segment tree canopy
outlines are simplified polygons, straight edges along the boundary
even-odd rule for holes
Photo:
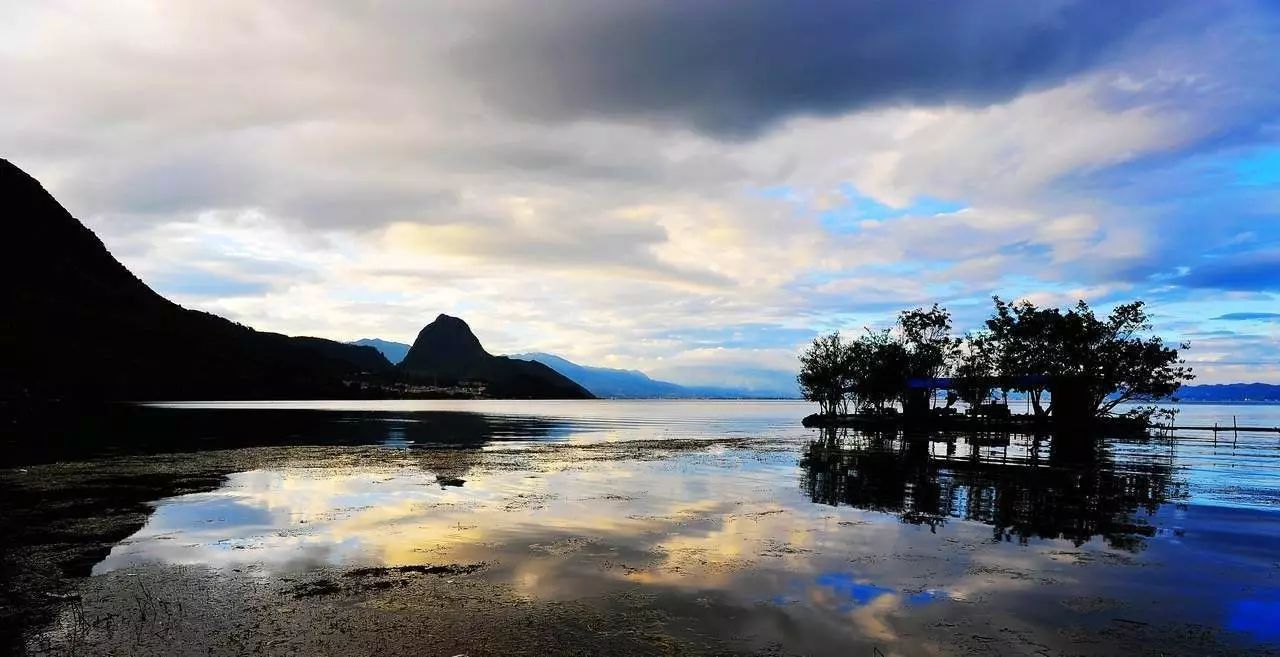
[[[852,363],[853,351],[848,343],[841,338],[839,331],[816,338],[800,357],[802,368],[797,380],[805,399],[819,403],[821,414],[828,415],[847,412],[851,384],[854,368]]]
[[[1067,309],[1039,307],[1029,301],[1007,302],[995,296],[993,312],[981,330],[954,338],[950,312],[938,305],[901,312],[892,328],[876,331],[867,330],[855,340],[845,340],[835,333],[817,338],[801,358],[800,386],[806,398],[819,403],[823,414],[845,413],[850,405],[865,411],[879,411],[920,394],[932,399],[931,382],[951,376],[950,389],[971,406],[989,399],[996,389],[1025,392],[1038,418],[1053,414],[1052,390],[1056,385],[1064,396],[1068,388],[1077,399],[1072,409],[1096,417],[1114,414],[1120,404],[1150,403],[1170,398],[1193,374],[1178,353],[1189,345],[1170,346],[1154,334],[1144,302],[1136,301],[1117,306],[1103,319],[1083,301]],[[1129,411],[1149,415],[1151,408]]]

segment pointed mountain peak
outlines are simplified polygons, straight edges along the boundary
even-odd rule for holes
[[[490,357],[465,321],[459,318],[442,314],[421,330],[404,360],[403,364],[407,369],[414,370],[454,372],[463,370],[480,360]]]
[[[433,320],[429,326],[437,324],[448,325],[452,325],[460,327],[470,331],[470,329],[466,322],[460,318],[452,316],[447,314],[441,313]]]
[[[437,338],[451,336],[462,339],[478,348],[480,343],[467,323],[461,318],[441,313],[433,321],[425,326],[419,334],[419,340],[425,335]]]
[[[553,399],[558,398],[582,399],[592,398],[592,394],[578,384],[547,366],[539,363],[494,356],[486,351],[465,321],[459,318],[442,314],[421,330],[400,366],[401,371],[420,378],[427,377],[432,384],[476,380],[486,382],[489,394],[500,397]]]

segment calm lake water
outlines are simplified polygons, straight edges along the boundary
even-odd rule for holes
[[[1138,441],[1092,436],[893,436],[810,430],[799,425],[812,406],[794,402],[466,402],[378,402],[163,404],[58,434],[75,445],[4,474],[15,489],[41,479],[32,501],[83,489],[117,477],[133,488],[196,462],[207,482],[172,492],[159,483],[134,522],[95,552],[50,618],[30,617],[21,641],[34,654],[500,654],[553,651],[669,654],[707,652],[844,655],[1001,655],[1276,654],[1280,649],[1280,435],[1190,431]],[[1280,425],[1280,406],[1184,406],[1179,424]],[[524,629],[528,645],[495,629],[506,623]],[[559,616],[596,619],[572,629]],[[434,607],[413,600],[452,600]]]

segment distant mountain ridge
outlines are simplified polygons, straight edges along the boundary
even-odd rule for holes
[[[648,398],[688,399],[703,398],[717,399],[786,398],[791,396],[770,394],[750,390],[727,387],[687,386],[654,379],[637,370],[632,370],[587,366],[576,363],[559,356],[542,352],[511,354],[510,357],[543,363],[586,388],[596,395],[602,397],[643,399]]]
[[[377,350],[389,361],[394,364],[398,364],[403,361],[412,345],[374,338],[363,338],[347,343],[353,345],[371,347]]]
[[[555,355],[541,352],[510,354],[511,358],[541,363],[551,368],[586,388],[599,397],[622,398],[677,398],[697,396],[690,390],[677,384],[656,380],[639,371],[598,367],[584,366]]]
[[[68,212],[36,180],[8,161],[0,158],[0,207],[4,208],[0,249],[0,274],[6,282],[0,290],[0,399],[198,399],[332,397],[349,395],[348,380],[372,372],[390,371],[391,365],[377,350],[318,338],[297,338],[254,330],[209,313],[186,309],[154,292],[112,256],[96,235]],[[58,343],[57,350],[37,349],[36,345]]]
[[[486,396],[518,398],[550,398],[587,399],[595,397],[589,390],[542,363],[491,355],[487,352],[464,320],[443,313],[421,330],[399,367],[402,373],[424,380],[428,377],[435,381],[457,384],[472,381],[483,381],[486,385]]]
[[[1254,383],[1210,384],[1188,385],[1182,387],[1176,396],[1180,401],[1193,402],[1280,402],[1280,384]]]

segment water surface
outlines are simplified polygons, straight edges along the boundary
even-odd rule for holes
[[[208,490],[154,499],[144,523],[92,564],[86,603],[103,614],[126,603],[122,592],[141,581],[190,582],[166,594],[178,598],[215,581],[267,592],[332,617],[382,618],[423,581],[482,582],[537,610],[575,604],[623,611],[601,625],[643,623],[663,639],[637,638],[639,650],[848,655],[1021,654],[1273,654],[1280,642],[1280,436],[1183,431],[1175,438],[1124,440],[1093,436],[908,436],[809,431],[798,424],[809,405],[786,402],[320,402],[162,405],[147,443],[183,447],[191,426],[204,427],[207,459],[253,452],[262,467],[231,468]],[[1250,417],[1250,423],[1280,422],[1276,407],[1188,407],[1179,422]],[[86,645],[130,646],[141,655],[157,646],[118,630],[84,631]],[[201,612],[185,611],[162,630],[200,644]],[[272,449],[242,444],[244,434],[273,434],[296,451],[275,458]],[[237,627],[258,608],[234,602],[217,607]],[[435,638],[427,654],[449,654],[461,638]],[[66,641],[55,632],[44,635],[47,648]],[[357,587],[352,574],[382,578]],[[488,644],[480,640],[468,654],[484,654]],[[72,626],[64,610],[57,627]]]

